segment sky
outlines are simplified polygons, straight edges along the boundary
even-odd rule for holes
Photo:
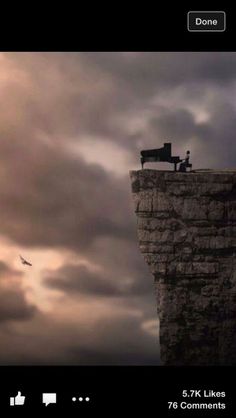
[[[186,150],[190,149],[193,168],[235,168],[236,140],[236,53],[107,52],[14,53],[0,53],[0,364],[139,365],[160,365],[158,334],[159,325],[156,310],[153,279],[138,248],[135,216],[128,170],[140,169],[139,153],[141,149],[162,147],[164,142],[172,142],[172,154],[184,158]],[[21,265],[19,254],[31,262],[33,267]],[[172,168],[164,163],[155,168]]]

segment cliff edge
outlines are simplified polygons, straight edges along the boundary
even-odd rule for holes
[[[139,247],[154,277],[157,302],[157,309],[160,321],[160,338],[161,360],[164,365],[236,365],[236,174],[236,170],[196,170],[189,173],[145,169],[137,171],[130,171],[133,197],[137,219],[137,224]]]

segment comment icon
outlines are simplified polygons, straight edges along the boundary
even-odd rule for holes
[[[43,393],[42,397],[42,401],[45,406],[48,406],[50,404],[56,404],[57,400],[57,396],[56,393]]]

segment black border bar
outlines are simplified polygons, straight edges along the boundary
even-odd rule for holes
[[[101,416],[113,416],[117,412],[125,416],[128,410],[133,411],[132,415],[144,411],[146,416],[151,415],[154,410],[157,417],[210,417],[234,417],[236,412],[236,388],[234,382],[236,371],[236,367],[177,367],[145,366],[58,366],[47,367],[39,366],[12,367],[0,367],[1,380],[0,387],[0,410],[1,416],[19,416],[19,411],[25,416],[33,412],[43,412],[43,416],[47,413],[51,416],[58,416],[61,412],[65,412],[72,416],[96,416],[102,414]],[[190,403],[225,403],[226,409],[206,410],[169,410],[168,405],[169,401],[181,403],[186,400]],[[184,398],[182,393],[187,390],[201,390],[210,393],[214,391],[225,392],[225,396],[220,398]],[[42,394],[46,393],[57,393],[57,404],[45,406],[42,402]],[[9,399],[19,392],[26,397],[24,406],[10,406]],[[89,397],[89,402],[75,402],[71,399],[81,397]]]
[[[215,6],[213,10],[223,10],[226,14],[227,26],[225,32],[189,32],[187,26],[187,15],[190,10],[212,10],[206,4],[202,9],[201,4],[196,5],[190,4],[187,8],[180,5],[137,5],[129,10],[120,5],[104,11],[99,4],[98,9],[82,10],[79,13],[71,8],[63,9],[62,15],[56,14],[52,15],[39,10],[33,19],[27,17],[26,22],[19,19],[16,27],[5,27],[10,22],[3,20],[0,30],[0,51],[6,51],[234,51],[236,35],[236,13],[232,7]]]

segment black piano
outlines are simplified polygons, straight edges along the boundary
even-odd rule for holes
[[[171,153],[171,143],[164,143],[164,147],[158,149],[144,150],[140,152],[141,156],[140,158],[141,160],[142,170],[143,168],[144,163],[149,162],[168,162],[174,164],[174,171],[177,171],[177,164],[182,162],[183,160],[180,159],[179,156],[172,156]],[[192,164],[185,164],[186,167],[192,167]]]

